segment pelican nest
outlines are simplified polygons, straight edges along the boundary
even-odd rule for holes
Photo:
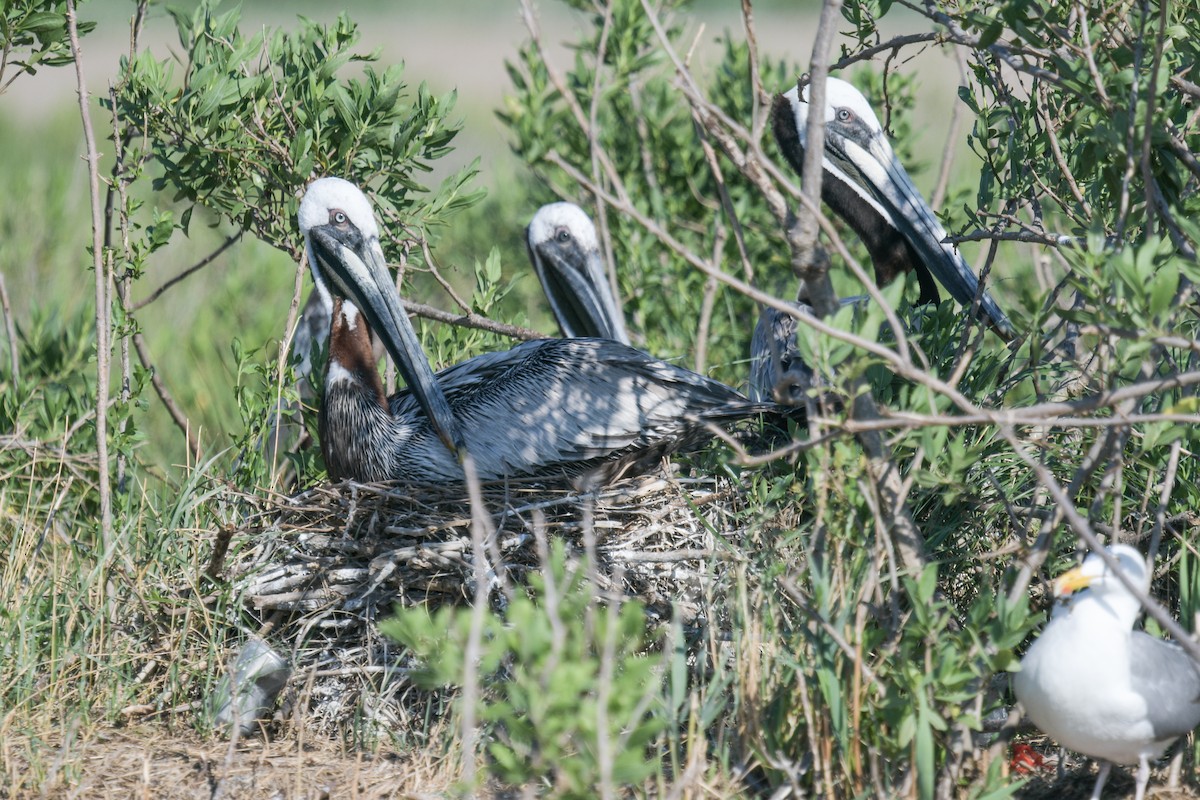
[[[290,662],[292,672],[286,697],[306,710],[300,715],[323,731],[344,733],[353,720],[369,719],[392,729],[422,730],[429,712],[440,713],[443,699],[417,690],[406,677],[412,665],[401,647],[379,634],[376,623],[398,606],[471,602],[476,589],[471,507],[462,488],[344,483],[321,486],[282,500],[259,516],[262,525],[226,566],[245,608],[274,648]],[[644,605],[651,620],[681,619],[692,630],[722,622],[713,600],[734,562],[744,558],[739,543],[752,526],[762,527],[761,509],[751,509],[741,488],[727,478],[659,475],[621,481],[591,492],[515,484],[482,487],[488,588],[493,604],[503,604],[504,593],[522,585],[527,572],[540,569],[546,540],[565,540],[572,555],[595,551],[598,601],[634,597]]]

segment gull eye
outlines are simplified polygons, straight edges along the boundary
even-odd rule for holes
[[[571,235],[567,228],[561,227],[555,231],[555,238],[558,243],[568,243],[571,239]]]
[[[854,118],[853,112],[846,108],[839,108],[836,112],[836,117],[839,122],[846,123],[851,122]]]

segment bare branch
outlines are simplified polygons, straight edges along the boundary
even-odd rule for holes
[[[8,342],[11,372],[11,380],[14,387],[19,384],[20,376],[20,364],[15,325],[3,273],[0,271],[0,311],[3,315],[6,334]]]
[[[240,241],[245,231],[241,230],[227,237],[224,242],[211,253],[165,282],[144,299],[132,305],[129,311],[137,311],[154,302],[168,290],[197,272],[212,263],[235,243]]]
[[[67,0],[67,25],[71,51],[76,74],[76,85],[87,154],[90,202],[92,214],[92,252],[95,283],[96,347],[97,357],[96,416],[95,420],[98,467],[98,486],[100,505],[100,524],[105,553],[112,552],[113,545],[111,488],[109,470],[107,431],[107,409],[109,397],[109,371],[111,326],[110,315],[109,276],[106,270],[103,254],[103,237],[104,231],[100,193],[99,158],[89,110],[90,97],[85,82],[79,41],[75,1]]]

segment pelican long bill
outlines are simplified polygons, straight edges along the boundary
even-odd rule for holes
[[[456,456],[464,452],[464,440],[457,421],[424,353],[410,320],[400,304],[377,236],[364,236],[356,228],[342,229],[332,219],[329,224],[314,226],[309,231],[311,254],[321,271],[366,317],[368,324],[380,339],[443,442]]]
[[[869,248],[881,284],[895,277],[897,271],[916,270],[922,286],[921,302],[935,302],[939,296],[932,278],[936,278],[957,301],[969,309],[978,294],[982,314],[1006,340],[1015,334],[1011,323],[954,246],[944,241],[947,233],[900,163],[872,109],[860,92],[844,80],[829,78],[826,85],[825,131],[823,200],[854,228]],[[798,173],[802,168],[809,106],[806,87],[804,100],[795,87],[777,97],[774,110],[774,134],[785,156]]]

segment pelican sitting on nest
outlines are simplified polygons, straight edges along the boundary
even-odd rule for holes
[[[599,339],[553,339],[525,342],[508,351],[482,355],[433,374],[387,270],[371,205],[359,188],[340,178],[325,178],[311,183],[300,205],[299,220],[316,286],[332,310],[329,356],[319,426],[322,450],[331,477],[364,481],[457,482],[464,479],[460,456],[469,451],[483,481],[525,476],[555,482],[585,474],[601,479],[652,469],[665,454],[701,446],[715,435],[712,425],[725,426],[764,414],[794,413],[773,404],[754,403],[727,386],[614,341]],[[386,398],[370,346],[370,330],[378,335],[408,383],[408,389]]]
[[[1016,696],[1035,725],[1062,746],[1103,761],[1091,798],[1098,800],[1113,763],[1138,764],[1136,799],[1143,799],[1149,778],[1149,759],[1159,757],[1174,740],[1200,725],[1200,674],[1194,661],[1180,646],[1132,629],[1141,610],[1140,603],[1100,555],[1093,553],[1078,567],[1060,576],[1053,584],[1056,597],[1070,596],[1067,607],[1056,612],[1038,639],[1029,648],[1012,680]],[[1140,552],[1126,544],[1108,547],[1126,579],[1148,593],[1152,577]]]
[[[848,82],[830,76],[826,84],[822,195],[823,201],[859,235],[869,251],[879,286],[888,284],[902,273],[915,270],[920,287],[919,303],[939,303],[938,281],[961,305],[970,308],[977,298],[982,316],[1002,338],[1012,339],[1014,332],[1012,324],[954,246],[945,242],[946,232],[895,155],[876,116],[865,97]],[[802,99],[796,88],[776,96],[772,112],[772,130],[780,149],[798,175],[802,173],[810,105],[807,85]],[[771,335],[791,335],[795,323],[779,322],[782,312],[767,308],[761,317],[754,338],[764,350],[752,350],[752,360],[765,358],[769,368],[759,374],[760,384],[752,384],[751,395],[769,397],[780,374],[772,354],[789,353],[790,342],[776,342]]]
[[[596,230],[590,218],[579,206],[568,202],[557,202],[541,206],[526,229],[526,240],[529,256],[563,336],[567,338],[588,337],[611,339],[629,345],[630,341],[607,279]]]

